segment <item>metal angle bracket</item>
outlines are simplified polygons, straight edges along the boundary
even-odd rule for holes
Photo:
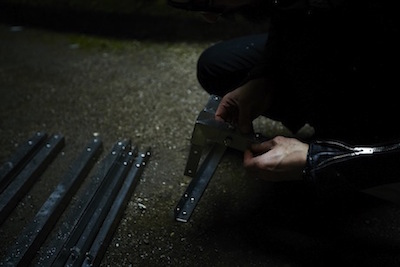
[[[126,141],[120,141],[114,144],[110,152],[108,152],[98,165],[96,173],[91,177],[90,181],[81,192],[77,195],[77,199],[74,205],[69,208],[66,213],[66,217],[59,227],[57,236],[50,241],[43,249],[44,252],[35,265],[40,266],[64,266],[70,254],[70,249],[74,246],[85,227],[86,223],[91,217],[95,209],[90,209],[89,205],[98,194],[98,191],[108,187],[107,178],[121,159],[127,153],[130,148],[130,142]]]
[[[136,147],[134,152],[128,151],[128,153],[123,154],[119,161],[107,175],[107,182],[105,188],[101,188],[94,197],[89,205],[89,211],[91,209],[90,218],[81,221],[83,229],[75,244],[70,250],[70,254],[65,265],[70,266],[81,266],[85,258],[85,252],[89,249],[106,217],[120,189],[124,182],[125,178],[133,164],[136,153]]]
[[[193,178],[187,189],[181,198],[175,209],[175,220],[182,222],[187,222],[205,190],[219,163],[223,156],[227,147],[244,152],[252,143],[259,143],[267,139],[259,134],[243,134],[233,125],[229,123],[221,121],[215,119],[215,114],[221,100],[220,96],[211,95],[207,103],[203,109],[199,114],[196,120],[191,140],[191,145],[189,154],[184,173],[185,175]],[[198,166],[206,147],[211,145],[213,146],[199,168]]]
[[[134,162],[132,167],[127,175],[123,184],[110,210],[94,240],[89,251],[85,255],[86,259],[81,266],[99,266],[111,240],[114,232],[117,227],[119,222],[123,215],[124,210],[139,181],[144,168],[151,154],[150,147],[143,153],[139,153]]]
[[[210,151],[195,176],[191,181],[189,185],[184,193],[175,209],[175,219],[180,222],[187,222],[191,216],[194,210],[207,187],[217,167],[225,152],[226,148],[224,145],[215,144]]]
[[[206,105],[197,117],[191,139],[191,146],[184,174],[190,177],[195,177],[201,157],[205,147],[211,144],[218,144],[241,151],[245,151],[252,143],[259,143],[267,139],[259,133],[245,134],[240,133],[239,129],[233,125],[233,124],[221,121],[215,119],[215,113],[221,100],[220,96],[211,95]]]

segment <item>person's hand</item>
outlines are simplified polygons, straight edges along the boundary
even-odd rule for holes
[[[271,88],[269,88],[265,79],[259,79],[250,81],[242,86],[227,94],[223,97],[215,113],[215,119],[221,121],[227,122],[239,128],[240,131],[245,134],[253,132],[253,128],[252,124],[253,120],[263,113],[268,109],[270,100]]]
[[[250,149],[246,150],[244,154],[244,167],[260,178],[270,181],[280,181],[301,180],[303,177],[302,172],[306,165],[308,148],[308,144],[302,142],[297,139],[279,136],[262,143],[252,145]]]

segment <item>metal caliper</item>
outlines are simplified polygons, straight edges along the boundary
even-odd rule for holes
[[[180,222],[187,222],[192,214],[196,206],[203,194],[219,163],[228,147],[241,151],[245,151],[251,143],[258,143],[266,139],[261,134],[250,134],[246,135],[242,134],[230,123],[215,120],[215,113],[221,100],[220,96],[211,95],[205,107],[199,114],[196,120],[191,140],[191,146],[184,173],[185,176],[193,177],[175,209],[175,219]],[[199,163],[207,149],[208,153],[200,165]]]

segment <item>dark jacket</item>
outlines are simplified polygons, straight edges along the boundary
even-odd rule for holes
[[[294,132],[306,122],[315,128],[315,140],[339,140],[353,146],[376,146],[400,141],[400,128],[395,121],[399,105],[396,91],[400,88],[399,83],[399,22],[393,2],[376,0],[330,1],[299,1],[268,1],[271,12],[271,30],[266,55],[271,63],[268,73],[272,73],[278,87],[276,91],[278,101],[274,103],[280,111],[280,120]],[[390,155],[378,155],[354,158],[311,172],[313,177],[308,180],[328,188],[330,183],[334,184],[341,180],[340,184],[346,183],[358,189],[385,183],[400,181],[400,152],[395,153],[391,151]],[[309,158],[319,158],[315,154],[331,149],[323,144],[312,141]],[[309,162],[309,169],[313,168],[316,160]]]

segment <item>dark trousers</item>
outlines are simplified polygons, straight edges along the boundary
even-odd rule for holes
[[[202,86],[208,93],[222,96],[242,85],[251,79],[257,78],[263,74],[261,70],[266,65],[264,53],[266,43],[268,38],[268,34],[261,34],[242,37],[218,43],[206,49],[201,55],[198,61],[197,70],[197,76],[199,81]]]

